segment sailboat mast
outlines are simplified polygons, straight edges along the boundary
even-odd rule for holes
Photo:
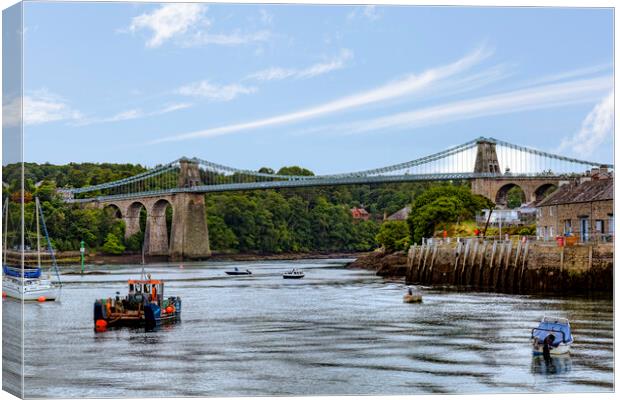
[[[4,254],[3,252],[4,257],[3,264],[6,264],[7,255],[8,243],[8,214],[9,204],[9,200],[8,196],[5,202],[5,209],[4,222],[5,226],[4,233]]]
[[[36,220],[37,242],[37,264],[40,269],[41,267],[41,262],[40,243],[40,235],[39,216],[39,212],[40,206],[39,199],[37,196],[35,199],[35,208]]]

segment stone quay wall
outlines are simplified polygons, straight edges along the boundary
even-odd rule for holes
[[[390,268],[383,267],[378,273],[382,275],[404,275],[408,284],[435,285],[453,285],[492,291],[516,293],[568,293],[598,291],[613,292],[613,244],[587,244],[561,247],[547,243],[517,240],[499,241],[485,241],[476,237],[454,243],[434,243],[411,246],[406,255],[405,265],[394,265]]]

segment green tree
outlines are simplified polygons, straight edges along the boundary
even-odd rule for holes
[[[520,207],[525,200],[525,195],[522,189],[518,186],[514,186],[508,190],[507,195],[507,204],[508,208],[512,209]]]
[[[313,172],[307,169],[297,166],[290,166],[286,167],[283,167],[278,170],[277,174],[280,175],[284,175],[305,176],[313,176],[314,174]]]
[[[380,225],[378,234],[376,236],[376,241],[385,248],[387,252],[392,252],[398,250],[403,250],[407,245],[409,241],[409,229],[407,223],[404,221],[387,221]]]
[[[112,254],[116,255],[121,254],[125,251],[125,246],[121,242],[118,236],[114,235],[113,233],[109,233],[106,237],[105,241],[102,248],[103,251],[108,254]]]
[[[433,235],[437,226],[441,224],[451,223],[473,219],[476,213],[482,209],[490,207],[493,203],[481,196],[472,194],[470,188],[463,186],[459,186],[439,185],[431,188],[417,196],[412,205],[412,209],[407,221],[412,242],[420,243],[423,237],[429,237]]]

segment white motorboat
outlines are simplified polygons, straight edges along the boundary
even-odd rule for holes
[[[282,275],[284,279],[300,279],[304,277],[305,275],[303,271],[297,269],[293,269],[291,270],[286,272]]]
[[[569,353],[571,345],[573,342],[569,320],[565,318],[543,317],[537,328],[533,328],[531,332],[531,341],[533,349],[533,355],[544,355],[546,351],[550,355],[559,355]]]

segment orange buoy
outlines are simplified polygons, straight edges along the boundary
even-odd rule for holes
[[[106,329],[107,327],[107,321],[100,319],[96,321],[95,326],[98,331],[102,331]]]
[[[44,302],[46,301],[46,297],[45,296],[41,296],[36,300],[39,302]]]
[[[166,313],[172,313],[174,312],[174,308],[172,306],[168,306],[166,309]]]

